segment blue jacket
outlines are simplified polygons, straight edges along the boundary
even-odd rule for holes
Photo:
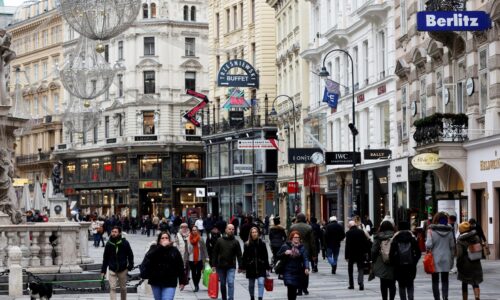
[[[304,279],[305,275],[305,269],[310,269],[309,260],[309,255],[303,244],[299,245],[300,256],[294,257],[285,254],[285,251],[293,248],[290,242],[285,242],[282,246],[278,252],[277,256],[279,260],[284,260],[285,264],[283,276],[285,286],[294,286],[299,287]]]

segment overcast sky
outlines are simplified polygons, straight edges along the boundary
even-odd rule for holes
[[[4,0],[4,4],[7,6],[17,6],[21,5],[24,1],[25,0]]]

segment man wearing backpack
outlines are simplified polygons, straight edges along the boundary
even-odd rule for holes
[[[394,236],[391,243],[390,254],[390,259],[391,263],[394,267],[394,276],[398,282],[400,298],[402,300],[414,300],[414,280],[416,276],[417,264],[421,256],[421,252],[417,242],[410,229],[410,224],[407,222],[399,222],[398,225],[399,231]]]
[[[390,262],[390,252],[391,240],[394,235],[394,225],[388,220],[382,222],[377,233],[374,237],[374,242],[371,250],[373,265],[373,272],[375,276],[380,278],[380,287],[383,300],[388,300],[386,299],[394,300],[396,292],[394,273],[394,269]]]

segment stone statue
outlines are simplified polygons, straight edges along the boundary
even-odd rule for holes
[[[11,35],[4,30],[5,29],[0,29],[0,105],[4,106],[8,106],[10,103],[9,97],[7,93],[6,78],[9,63],[17,56],[14,51],[10,50],[11,40]]]
[[[12,184],[12,179],[14,175],[14,167],[10,157],[9,151],[5,148],[1,148],[0,151],[0,215],[3,213],[9,216],[13,224],[18,224],[22,222],[22,216],[21,212],[17,208],[17,199]]]
[[[61,193],[62,193],[61,186],[61,180],[62,182],[61,175],[61,167],[62,163],[63,162],[59,161],[58,162],[54,164],[52,171],[52,177],[53,191],[54,195]]]

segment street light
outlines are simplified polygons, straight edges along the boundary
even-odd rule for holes
[[[273,100],[272,109],[270,115],[275,116],[277,116],[277,112],[275,108],[275,104],[276,100],[282,97],[284,97],[292,103],[293,122],[294,128],[294,148],[296,148],[296,120],[295,105],[293,100],[290,96],[286,95],[279,95]],[[297,201],[297,192],[298,188],[297,173],[297,165],[298,164],[294,163],[294,174],[295,196],[295,201]],[[287,204],[288,200],[286,201],[285,202],[285,210],[288,215],[288,211]],[[287,216],[287,227],[288,225],[288,220],[290,220],[290,216]]]
[[[326,59],[328,55],[334,52],[341,52],[345,54],[350,59],[352,71],[352,123],[349,123],[348,126],[352,134],[352,158],[353,162],[352,177],[352,203],[354,203],[356,198],[355,183],[356,154],[356,142],[355,137],[359,133],[355,126],[355,105],[354,84],[355,86],[354,79],[354,65],[353,60],[351,56],[347,51],[340,49],[333,49],[327,53],[324,57],[323,61],[322,68],[319,74],[320,77],[326,79],[330,75],[325,66]],[[358,215],[359,213],[359,207],[358,209]]]

